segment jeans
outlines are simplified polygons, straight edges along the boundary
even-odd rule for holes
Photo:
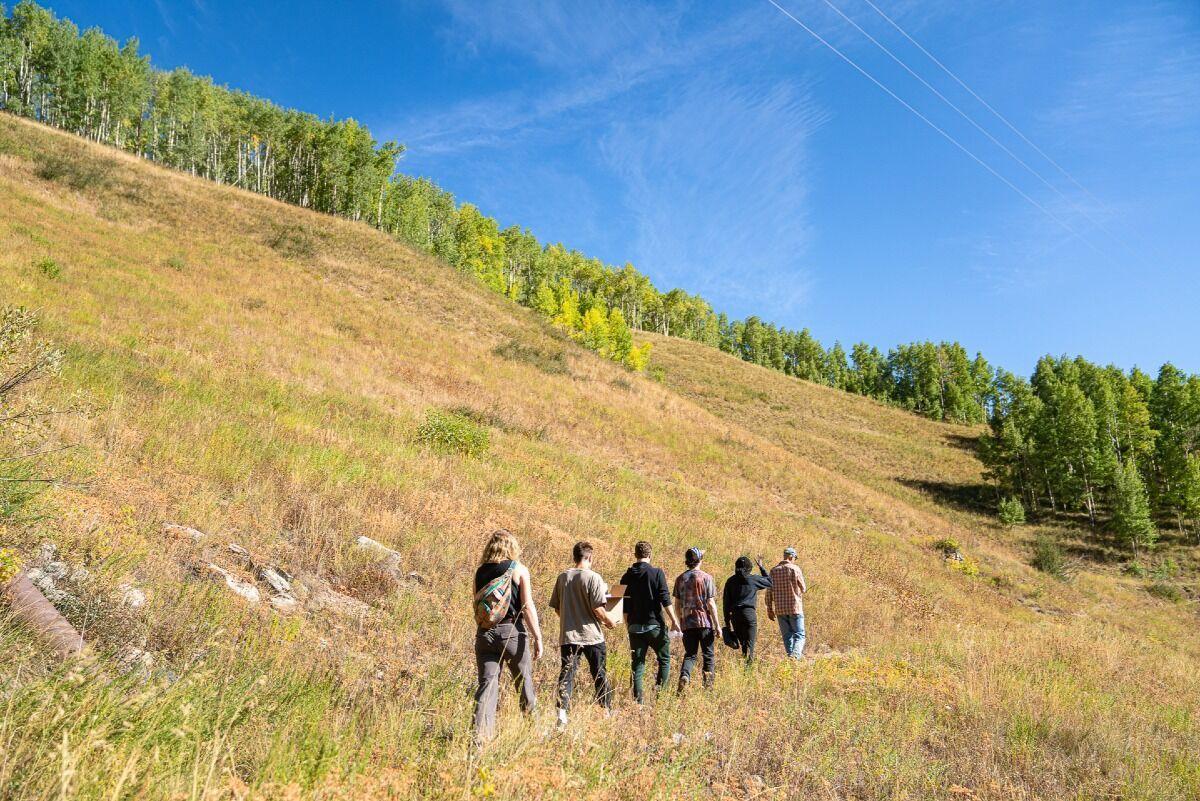
[[[715,654],[714,650],[715,634],[714,630],[710,628],[700,628],[683,630],[683,639],[685,654],[679,679],[678,691],[682,692],[688,684],[697,659],[698,652],[702,652],[703,664],[703,678],[704,686],[711,686],[715,675]]]
[[[805,622],[803,612],[797,614],[777,615],[777,619],[782,636],[787,656],[796,659],[802,659],[806,640],[805,629]]]
[[[606,643],[599,643],[586,645],[566,644],[560,645],[560,651],[562,663],[558,683],[558,709],[568,710],[573,689],[575,676],[581,654],[586,660],[594,680],[596,701],[607,709],[611,708],[611,692],[606,669]]]
[[[534,710],[536,699],[532,677],[532,654],[526,633],[518,630],[513,623],[502,623],[489,630],[478,630],[475,641],[478,682],[475,698],[474,723],[477,737],[484,741],[494,736],[496,715],[499,698],[499,678],[502,664],[507,665],[511,676],[520,693],[520,705],[523,712],[530,713]]]
[[[644,702],[644,677],[648,652],[653,651],[657,660],[656,689],[661,691],[669,682],[670,662],[670,641],[667,630],[660,625],[631,624],[629,628],[629,636],[631,651],[632,687],[635,701],[640,704]]]
[[[757,617],[756,610],[751,607],[742,607],[733,610],[730,615],[729,622],[739,642],[740,649],[747,662],[752,662],[755,657],[755,650],[757,635]]]

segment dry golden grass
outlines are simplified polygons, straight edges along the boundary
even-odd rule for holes
[[[83,392],[95,413],[60,421],[54,436],[81,446],[62,466],[89,480],[43,498],[44,519],[8,529],[23,554],[47,538],[96,574],[85,611],[98,666],[56,667],[21,629],[1,618],[0,795],[16,799],[321,797],[740,798],[1195,798],[1200,796],[1200,685],[1193,670],[1200,653],[1194,610],[1157,601],[1113,575],[1090,571],[1066,585],[1028,569],[1019,538],[952,504],[945,489],[980,481],[969,430],[945,426],[753,367],[696,344],[654,338],[663,384],[630,374],[566,341],[529,313],[375,231],[165,171],[23,121],[0,115],[0,301],[41,308],[45,332],[69,352],[60,391]],[[637,710],[628,700],[628,653],[621,630],[610,635],[610,666],[621,692],[617,716],[606,720],[582,705],[566,734],[551,734],[553,657],[537,665],[541,711],[525,722],[506,696],[498,741],[473,755],[468,733],[473,680],[468,586],[483,534],[501,524],[520,534],[542,603],[575,538],[598,543],[598,570],[615,580],[638,538],[651,539],[670,573],[688,544],[709,548],[709,568],[723,580],[737,555],[799,547],[809,581],[810,644],[841,653],[799,665],[785,664],[767,623],[754,672],[722,653],[716,689]],[[245,603],[188,568],[218,554],[229,541],[293,572],[313,574],[373,606],[355,619],[317,611],[288,618]],[[473,458],[435,451],[414,436],[429,409],[459,410],[490,430],[489,450]],[[387,582],[351,546],[363,533],[392,547],[430,583]],[[43,159],[108,166],[85,191],[38,175]],[[147,681],[115,672],[111,656],[131,643],[156,655],[159,672]],[[115,614],[104,598],[124,580],[145,586],[151,600],[137,615]],[[929,544],[944,537],[960,541],[979,575],[950,569]],[[163,535],[162,522],[191,525],[209,534],[203,543]],[[46,257],[61,267],[57,279],[36,267]]]

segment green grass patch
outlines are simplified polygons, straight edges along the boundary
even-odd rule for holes
[[[490,445],[490,435],[487,429],[461,414],[434,409],[426,413],[425,419],[417,428],[415,439],[420,444],[442,453],[454,453],[469,456],[478,456],[486,453]]]

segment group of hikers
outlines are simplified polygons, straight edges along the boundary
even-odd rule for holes
[[[704,551],[693,546],[684,553],[685,571],[676,577],[670,590],[664,570],[651,564],[652,544],[641,540],[634,545],[634,562],[621,577],[623,613],[630,641],[633,697],[639,705],[645,701],[645,671],[650,651],[657,660],[656,691],[665,690],[670,680],[671,638],[682,638],[684,654],[676,691],[685,692],[700,659],[703,686],[710,687],[715,676],[715,645],[718,638],[741,653],[748,665],[756,658],[758,593],[766,591],[767,616],[778,623],[787,657],[801,659],[806,642],[802,597],[808,589],[793,547],[784,548],[782,560],[768,571],[760,558],[738,557],[723,590],[723,617],[718,613],[716,580],[703,569]],[[501,671],[506,666],[519,691],[521,710],[532,713],[536,700],[532,675],[533,662],[543,654],[543,641],[528,568],[520,562],[521,548],[515,535],[501,528],[488,537],[475,577],[474,608],[477,626],[475,649],[478,674],[474,721],[477,738],[487,740],[494,734]],[[558,725],[565,727],[580,659],[586,660],[593,680],[596,700],[606,711],[611,709],[613,692],[607,672],[607,648],[604,630],[618,624],[609,610],[616,598],[593,565],[594,548],[584,540],[572,546],[573,566],[558,575],[548,604],[559,616],[561,666],[557,686]]]

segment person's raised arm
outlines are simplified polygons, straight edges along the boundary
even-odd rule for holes
[[[761,576],[765,577],[769,577],[769,574],[763,563],[761,556],[757,556],[755,560],[757,566],[760,572]]]
[[[539,659],[543,651],[543,642],[538,615],[532,594],[531,577],[527,568],[522,564],[517,571],[518,586],[522,603],[522,614],[525,620],[527,631],[533,639],[533,659]]]

